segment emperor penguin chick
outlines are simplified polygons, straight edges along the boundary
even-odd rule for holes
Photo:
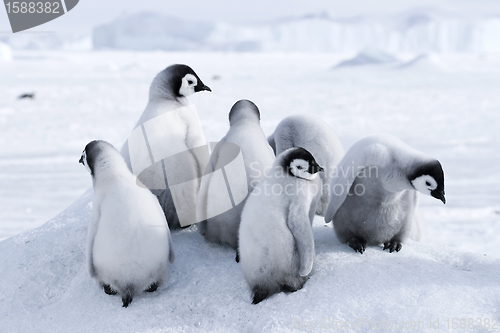
[[[319,174],[323,184],[323,190],[316,211],[317,215],[324,216],[330,198],[329,187],[331,180],[331,175],[335,172],[335,168],[342,158],[344,154],[344,150],[340,141],[331,127],[320,118],[311,114],[306,115],[294,115],[284,118],[278,125],[272,135],[268,137],[268,142],[278,155],[284,151],[292,147],[301,147],[309,151],[318,163],[324,167],[325,171]]]
[[[183,113],[169,118],[168,122],[164,123],[159,126],[151,126],[155,130],[146,129],[143,125],[153,119],[189,105],[187,97],[197,92],[204,91],[212,91],[209,87],[205,85],[195,72],[188,65],[176,64],[168,67],[159,73],[154,79],[150,86],[148,103],[145,109],[134,128],[143,126],[143,131],[147,131],[147,138],[149,142],[161,142],[163,146],[158,150],[172,154],[188,151],[188,154],[180,155],[176,162],[178,166],[166,174],[168,182],[163,181],[161,189],[150,189],[157,196],[171,229],[180,228],[179,219],[171,192],[168,184],[175,184],[178,179],[190,178],[186,174],[197,180],[205,164],[194,152],[193,148],[204,146],[206,142],[197,117],[190,113]],[[164,179],[164,172],[161,163],[156,163],[154,167],[139,176],[144,184],[154,184],[159,178]],[[199,184],[194,190],[185,192],[183,197],[178,198],[177,202],[195,202]],[[129,168],[132,170],[128,141],[123,147],[121,151]]]
[[[431,196],[440,200],[445,204],[444,175],[440,162],[412,148],[400,140],[390,135],[378,135],[364,138],[353,145],[339,164],[336,178],[332,179],[331,188],[332,195],[325,216],[325,222],[333,221],[335,233],[340,241],[348,244],[351,248],[360,253],[364,252],[367,245],[375,245],[384,244],[384,248],[392,252],[401,250],[403,241],[407,239],[412,229],[417,228],[418,218],[416,211],[418,195],[417,191]]]
[[[110,144],[104,141],[91,141],[85,148],[79,161],[89,170],[92,177],[94,190],[93,208],[91,220],[88,230],[87,253],[87,262],[89,273],[104,289],[107,294],[121,293],[123,307],[127,307],[137,293],[144,291],[154,291],[165,279],[169,261],[174,262],[174,254],[169,230],[165,217],[156,197],[147,189],[138,185],[136,178],[129,170],[120,153]]]
[[[312,269],[315,255],[312,222],[318,198],[317,194],[321,186],[321,181],[317,173],[323,170],[308,151],[302,148],[291,148],[277,156],[272,168],[254,189],[248,198],[242,213],[239,234],[239,244],[240,262],[245,278],[253,293],[253,303],[257,304],[272,294],[282,291],[292,292],[301,289]]]
[[[215,169],[222,167],[225,160],[226,149],[224,143],[234,143],[240,147],[246,171],[246,190],[250,193],[264,175],[265,170],[271,167],[275,158],[273,153],[260,126],[260,112],[256,105],[248,100],[240,100],[234,104],[230,111],[229,116],[230,129],[227,133],[215,147],[212,156],[213,165]],[[198,227],[205,240],[228,245],[236,250],[238,246],[238,235],[241,213],[246,199],[227,211],[214,217],[206,219],[206,216],[214,216],[212,212],[221,201],[221,195],[226,195],[226,185],[217,181],[211,172],[203,181],[198,195],[197,214],[198,219],[203,221],[198,223]],[[209,165],[207,169],[213,167]]]

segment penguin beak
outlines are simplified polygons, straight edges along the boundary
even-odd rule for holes
[[[84,164],[83,159],[83,155],[82,155],[79,161],[79,163]]]
[[[444,190],[440,190],[434,189],[436,190],[431,191],[431,196],[440,200],[445,204],[446,203],[445,194]]]
[[[321,166],[317,165],[313,166],[312,166],[311,170],[312,168],[312,170],[311,174],[318,173],[316,172],[324,171],[324,170]]]
[[[198,85],[195,88],[195,92],[203,91],[207,91],[212,92],[212,90],[207,86],[202,83]]]

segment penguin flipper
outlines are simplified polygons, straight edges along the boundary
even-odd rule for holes
[[[169,230],[168,232],[169,250],[169,261],[170,263],[174,263],[175,259],[175,255],[173,247],[171,235]]]
[[[276,144],[275,140],[274,133],[270,135],[267,139],[268,143],[273,150],[275,157],[276,155]]]
[[[95,268],[93,264],[93,248],[95,237],[98,227],[101,213],[100,212],[100,207],[93,207],[93,209],[90,223],[88,227],[87,236],[87,246],[86,253],[87,265],[89,273],[91,277],[95,277],[96,273]],[[96,201],[94,200],[93,204],[96,204]]]
[[[314,245],[314,240],[312,231],[312,227],[309,221],[309,212],[299,205],[291,205],[288,214],[287,224],[295,240],[299,256],[300,265],[299,274],[302,278],[306,276],[311,272],[313,266],[315,254]]]

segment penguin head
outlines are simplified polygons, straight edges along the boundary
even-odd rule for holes
[[[106,156],[114,158],[119,157],[122,161],[123,159],[120,154],[112,145],[105,141],[101,140],[94,140],[87,144],[81,155],[79,162],[83,164],[92,176],[95,177],[96,170],[102,169],[108,162],[109,158],[104,158],[104,155],[101,153],[105,150],[111,154],[107,153]]]
[[[200,91],[212,91],[209,87],[205,85],[195,72],[187,65],[179,64],[175,64],[168,67],[157,75],[153,81],[150,91],[150,98],[153,97],[165,98],[172,97],[176,98],[181,97],[186,97]]]
[[[242,119],[255,119],[258,123],[260,120],[260,112],[258,108],[254,103],[249,100],[240,100],[235,103],[232,107],[229,113],[229,121],[231,125],[238,121]]]
[[[299,147],[297,148],[292,148],[284,152],[284,153],[288,152],[284,158],[282,164],[286,169],[288,174],[295,177],[307,180],[314,180],[317,176],[317,172],[324,171],[322,167],[318,165],[313,156],[304,148]]]
[[[441,164],[436,159],[435,161],[419,166],[408,178],[414,189],[420,192],[431,196],[440,200],[444,203],[446,203],[444,187],[444,173]]]
[[[88,162],[86,153],[86,149],[84,149],[80,158],[79,163],[83,164],[88,171],[91,175],[93,174],[92,169],[90,167]]]

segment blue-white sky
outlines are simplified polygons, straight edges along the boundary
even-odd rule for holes
[[[30,30],[31,32],[40,31],[73,32],[88,31],[95,25],[109,22],[120,15],[143,11],[156,11],[187,19],[214,21],[222,21],[234,23],[244,23],[266,21],[289,16],[299,16],[305,14],[326,11],[333,17],[345,17],[363,15],[379,15],[395,13],[418,7],[429,7],[451,12],[476,15],[500,15],[500,0],[307,0],[192,0],[137,0],[133,1],[121,0],[80,0],[79,4],[69,13],[53,21]],[[10,31],[10,27],[5,10],[0,10],[0,31]]]

